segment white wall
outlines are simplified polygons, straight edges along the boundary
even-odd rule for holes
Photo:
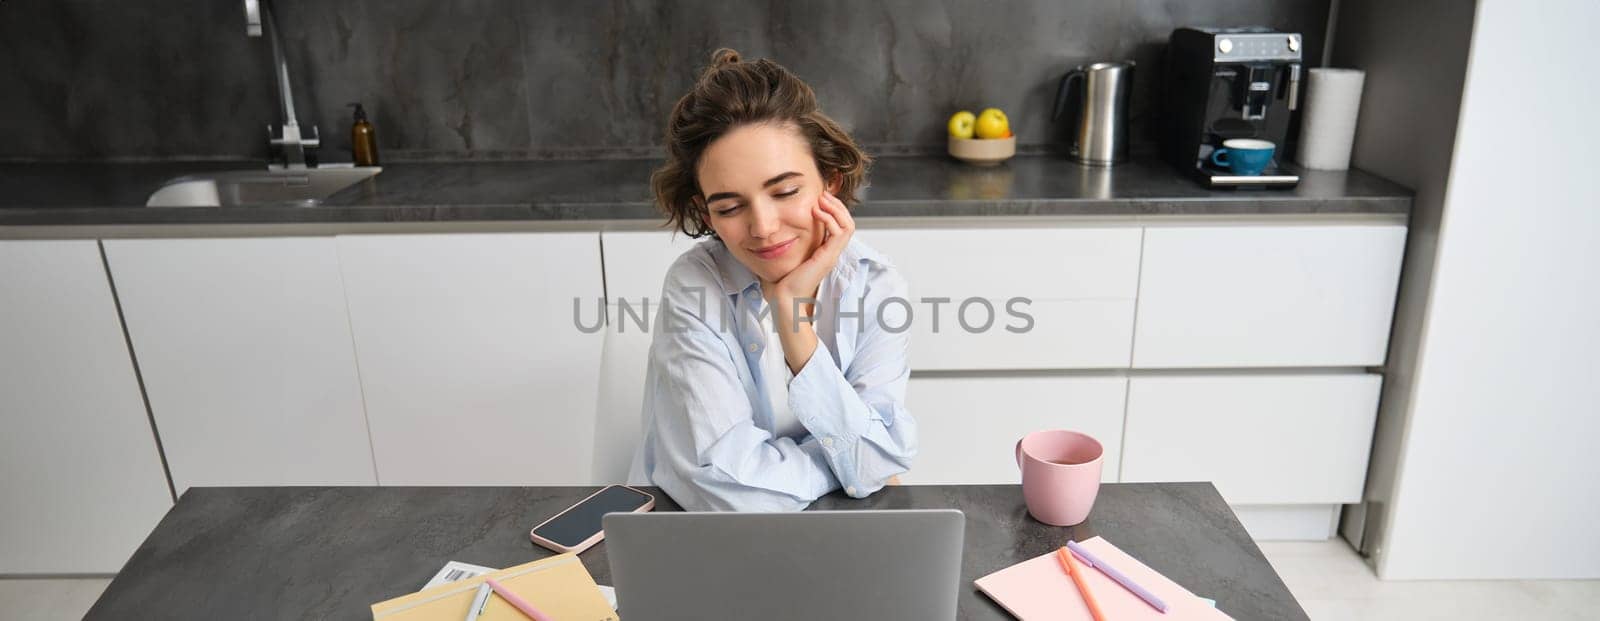
[[[1600,192],[1596,185],[1599,89],[1592,77],[1591,28],[1600,21],[1600,3],[1584,0],[1525,3],[1508,0],[1481,0],[1478,4],[1451,169],[1444,199],[1430,299],[1425,310],[1403,447],[1399,451],[1383,546],[1373,550],[1381,578],[1600,578],[1600,311]]]

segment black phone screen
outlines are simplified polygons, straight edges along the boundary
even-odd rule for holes
[[[576,505],[558,517],[536,528],[533,533],[543,538],[564,546],[577,546],[602,530],[602,518],[606,513],[621,512],[633,512],[652,499],[647,495],[620,485],[612,485]]]

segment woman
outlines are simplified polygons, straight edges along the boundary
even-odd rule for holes
[[[712,236],[677,259],[666,274],[646,379],[643,441],[635,469],[689,510],[796,511],[837,488],[858,499],[873,493],[907,469],[916,451],[916,425],[903,406],[908,376],[906,322],[909,305],[882,301],[907,297],[905,281],[885,258],[852,237],[855,227],[846,205],[855,202],[869,159],[837,124],[820,112],[811,88],[771,60],[741,61],[737,53],[723,48],[673,110],[666,133],[667,161],[651,178],[656,201],[674,227],[692,237]]]

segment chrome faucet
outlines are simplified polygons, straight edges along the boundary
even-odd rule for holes
[[[278,85],[284,121],[281,130],[275,133],[273,128],[269,123],[267,130],[270,145],[281,147],[287,169],[302,170],[306,168],[305,149],[320,147],[320,136],[316,126],[311,126],[311,137],[303,138],[296,117],[287,63],[279,31],[267,0],[244,0],[247,23],[247,37],[265,37],[269,40],[273,56],[275,77]]]

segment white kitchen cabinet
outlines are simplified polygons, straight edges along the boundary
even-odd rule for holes
[[[645,299],[651,300],[652,313],[658,305],[666,272],[673,262],[686,251],[709,238],[696,239],[671,231],[635,231],[631,232],[603,232],[601,236],[604,253],[606,293],[611,303],[623,298],[632,308],[638,308]]]
[[[157,446],[142,399],[97,242],[86,241],[0,241],[0,427],[0,574],[116,573],[173,503]]]
[[[1122,368],[1128,367],[1134,309],[1133,299],[1075,300],[1040,300],[1008,306],[1007,300],[988,301],[993,311],[993,324],[985,325],[991,315],[980,297],[967,304],[964,311],[957,303],[939,304],[936,324],[933,304],[915,303],[910,326],[910,358],[912,370],[1011,370]]]
[[[910,472],[900,478],[906,484],[1000,484],[1021,482],[1014,451],[1016,444],[1024,435],[1038,430],[1067,429],[1084,432],[1100,441],[1104,448],[1102,481],[1116,482],[1121,460],[1123,409],[1127,378],[1112,376],[1075,377],[913,377],[908,386],[907,408],[919,427],[919,451]]]
[[[475,484],[587,484],[590,480],[602,331],[583,332],[575,318],[574,303],[581,304],[587,325],[603,295],[598,233],[517,233],[505,234],[351,235],[337,238],[379,481],[386,485]]]
[[[1379,375],[1359,373],[1329,373],[1321,374],[1258,374],[1131,377],[1123,442],[1122,481],[1212,481],[1226,501],[1238,505],[1334,504],[1359,502],[1364,482],[1381,381]]]
[[[974,297],[1003,300],[1022,295],[1040,300],[1132,299],[1136,294],[1141,231],[1138,227],[1117,226],[1113,227],[1057,227],[942,229],[874,229],[858,231],[857,236],[885,255],[900,269],[918,296],[947,296],[957,300]]]
[[[1373,366],[1384,364],[1406,232],[1404,225],[1367,225],[1150,227],[1145,233],[1132,366],[1143,368],[1294,367]]]
[[[334,237],[298,238],[105,240],[105,249],[177,493],[191,486],[269,485],[373,485],[376,481]]]
[[[1129,365],[1137,288],[1141,231],[1138,227],[1002,229],[879,229],[860,231],[856,235],[887,256],[907,279],[913,310],[911,332],[913,370],[975,370],[1094,368],[1125,368]],[[923,302],[929,298],[947,298],[947,303]],[[933,331],[936,305],[939,331]],[[1024,297],[1029,302],[1011,302]]]

